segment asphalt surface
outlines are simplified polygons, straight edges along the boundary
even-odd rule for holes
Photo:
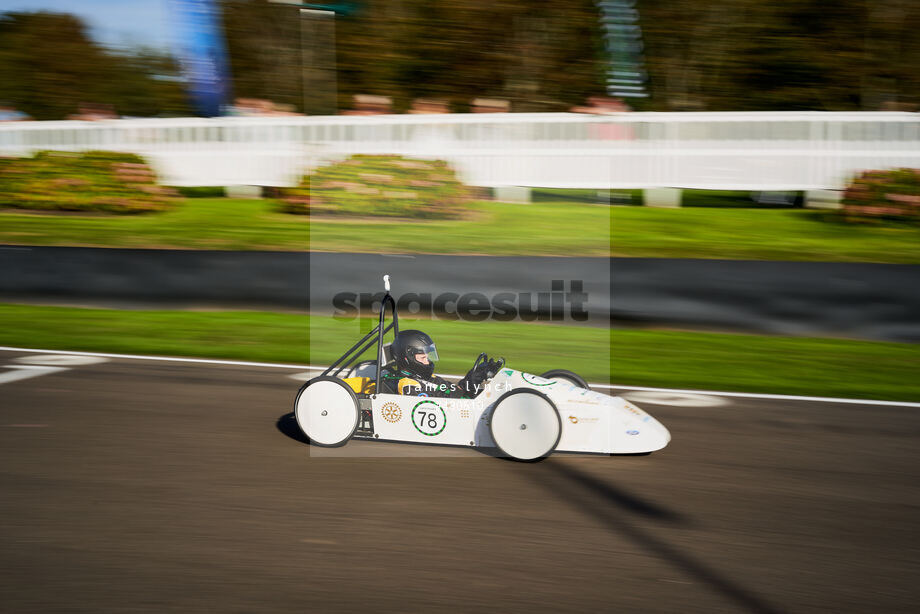
[[[920,451],[920,412],[917,408],[737,399],[673,398],[666,405],[635,399],[672,430],[673,442],[662,452],[636,457],[558,455],[540,463],[520,464],[468,449],[353,441],[343,448],[320,454],[304,442],[289,414],[298,385],[290,370],[113,359],[83,366],[41,355],[0,351],[0,612],[254,612],[355,611],[878,612],[917,611],[920,594]],[[58,367],[53,373],[32,368],[44,363]]]
[[[186,308],[283,309],[352,316],[362,302],[362,311],[371,315],[372,296],[382,291],[381,275],[390,273],[401,312],[475,319],[495,309],[496,320],[519,313],[522,319],[555,314],[561,323],[586,320],[599,326],[666,326],[698,330],[741,331],[793,335],[848,337],[907,342],[920,342],[920,285],[920,265],[865,263],[761,261],[701,259],[501,256],[197,250],[164,250],[0,245],[0,301],[126,308]]]

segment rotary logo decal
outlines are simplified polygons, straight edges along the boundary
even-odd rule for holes
[[[402,419],[402,409],[396,404],[388,401],[381,409],[381,416],[387,421],[391,423],[395,423]]]

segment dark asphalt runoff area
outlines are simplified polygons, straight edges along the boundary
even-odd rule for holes
[[[473,612],[917,612],[920,595],[920,408],[802,401],[677,397],[669,405],[638,393],[636,401],[671,429],[673,440],[665,450],[645,456],[556,456],[536,464],[514,463],[469,449],[354,441],[340,449],[319,454],[303,440],[289,414],[298,386],[291,369],[109,358],[90,365],[28,352],[0,351],[0,612]]]

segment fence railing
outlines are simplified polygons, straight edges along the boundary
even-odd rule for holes
[[[309,168],[355,153],[392,154],[448,160],[470,185],[578,188],[631,188],[664,187],[764,190],[839,189],[858,170],[899,167],[920,167],[920,116],[911,113],[739,112],[733,113],[633,113],[605,116],[574,114],[471,114],[304,117],[243,117],[30,122],[0,123],[0,155],[22,155],[41,150],[78,150],[101,149],[136,152],[149,158],[167,185],[292,185]]]

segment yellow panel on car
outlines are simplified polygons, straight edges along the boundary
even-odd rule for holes
[[[372,378],[366,377],[349,377],[342,380],[357,393],[369,394],[374,392],[375,388],[375,382]]]
[[[421,384],[417,380],[410,378],[402,378],[398,381],[397,388],[400,394],[411,394],[411,391],[408,391],[407,388],[415,387],[416,388],[421,389]]]

